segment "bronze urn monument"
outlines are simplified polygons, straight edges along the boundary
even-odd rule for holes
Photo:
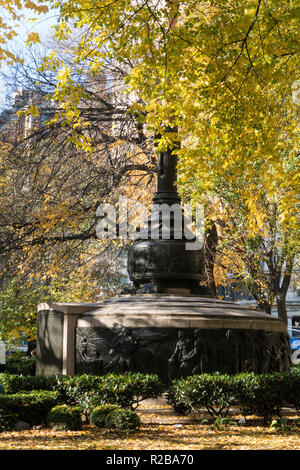
[[[170,150],[159,155],[157,190],[148,227],[130,248],[128,255],[128,271],[135,292],[94,303],[65,303],[39,304],[38,312],[37,374],[91,374],[100,375],[112,372],[122,373],[128,371],[158,374],[166,384],[175,377],[217,372],[233,374],[243,372],[263,373],[286,370],[290,365],[290,348],[286,325],[281,319],[273,317],[259,310],[244,307],[236,303],[214,299],[207,288],[201,287],[200,283],[205,268],[203,247],[186,250],[186,236],[179,237],[173,212],[169,211],[168,220],[164,220],[160,209],[162,205],[169,207],[181,205],[176,186],[176,158]],[[170,229],[168,240],[163,236],[165,223]],[[151,231],[157,235],[152,238]]]

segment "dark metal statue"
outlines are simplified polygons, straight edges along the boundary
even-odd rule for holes
[[[194,241],[185,237],[184,222],[184,214],[180,204],[180,198],[177,191],[177,160],[176,147],[160,153],[158,161],[157,190],[153,200],[154,204],[151,215],[148,219],[148,229],[130,248],[128,254],[128,272],[130,278],[139,292],[145,292],[145,287],[151,292],[166,293],[171,289],[187,289],[192,293],[209,296],[210,292],[205,288],[200,286],[200,282],[205,276],[204,248],[198,248],[187,250],[186,243]],[[181,221],[181,229],[175,228],[175,210]],[[163,232],[163,227],[170,227],[170,235],[168,239],[164,239]],[[155,238],[153,234],[153,219],[156,223]],[[163,208],[171,208],[166,216]],[[174,129],[167,129],[167,132],[174,132]]]

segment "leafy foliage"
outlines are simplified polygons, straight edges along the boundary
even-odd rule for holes
[[[112,411],[116,409],[120,409],[121,408],[117,405],[109,404],[104,404],[93,409],[90,416],[90,424],[94,425],[101,428],[105,426],[107,415]]]
[[[163,385],[156,374],[127,373],[123,375],[113,374],[109,374],[102,376],[85,375],[79,376],[56,376],[52,375],[48,376],[41,375],[33,376],[26,376],[4,373],[0,373],[0,383],[3,385],[5,394],[15,394],[21,392],[26,392],[42,390],[57,391],[59,402],[73,405],[77,404],[88,416],[96,406],[104,404],[115,404],[127,408],[131,408],[136,407],[141,400],[158,397],[162,392]]]
[[[280,411],[281,409],[287,401],[287,391],[286,382],[284,379],[288,375],[285,373],[277,373],[272,374],[266,374],[255,376],[254,374],[250,375],[243,375],[236,377],[234,385],[234,394],[243,414],[255,414],[263,417],[265,422],[268,422],[272,415],[280,416]]]
[[[23,375],[30,376],[34,376],[35,374],[36,360],[34,357],[23,357],[19,358],[8,358],[6,362],[6,366],[5,370],[7,374]]]
[[[278,420],[272,420],[270,427],[270,429],[277,432],[278,433],[285,433],[293,431],[295,428],[295,426],[290,424],[286,418],[282,418]]]
[[[76,75],[83,67],[88,74],[99,74],[107,60],[113,58],[124,67],[128,93],[135,97],[130,112],[146,123],[149,129],[161,130],[170,123],[177,126],[183,144],[179,153],[182,184],[187,183],[195,197],[217,188],[217,183],[226,179],[232,181],[244,174],[249,183],[241,189],[249,211],[249,222],[255,225],[261,219],[256,202],[257,196],[266,190],[272,195],[279,186],[283,194],[279,203],[281,220],[290,225],[296,224],[295,204],[297,199],[297,171],[294,164],[290,165],[288,160],[297,154],[297,104],[293,100],[293,84],[297,78],[297,40],[299,33],[297,26],[298,7],[295,1],[237,0],[229,5],[220,0],[210,4],[192,0],[185,2],[142,2],[119,0],[113,3],[104,1],[96,5],[88,0],[77,2],[66,0],[60,6],[60,16],[56,31],[57,39],[64,40],[71,35],[70,21],[77,29],[81,39],[72,47],[76,59],[73,66],[54,56],[45,59],[44,68],[54,67],[57,72],[57,86],[53,96],[62,106],[55,119],[71,123],[76,133],[82,122],[79,104],[85,93],[76,82]],[[166,147],[173,136],[163,134],[158,145],[158,151]],[[86,135],[82,132],[82,147],[89,151]],[[84,25],[89,25],[89,31],[80,31]],[[76,134],[76,145],[81,144]]]
[[[158,397],[162,390],[162,385],[156,375],[131,374],[119,375],[112,374],[97,377],[85,375],[81,376],[22,376],[5,374],[0,374],[0,381],[4,389],[4,394],[0,398],[0,408],[3,424],[3,430],[10,426],[12,416],[16,418],[14,422],[21,419],[32,424],[40,424],[46,420],[47,416],[49,424],[56,429],[78,429],[82,412],[91,419],[92,424],[99,426],[100,422],[106,426],[105,419],[112,410],[118,410],[121,414],[112,416],[109,427],[115,428],[119,432],[137,429],[139,425],[139,421],[134,412],[127,413],[120,407],[131,408],[141,400]]]
[[[42,301],[79,301],[93,299],[95,284],[91,283],[88,287],[84,287],[83,282],[73,282],[64,278],[55,279],[52,283],[23,280],[16,277],[4,283],[0,292],[0,338],[5,341],[7,348],[18,345],[23,340],[32,340],[36,339],[37,329],[37,306]]]
[[[93,409],[100,405],[109,404],[114,404],[126,408],[131,408],[136,407],[139,401],[149,398],[154,398],[160,395],[163,387],[159,380],[158,376],[151,374],[128,373],[123,375],[113,374],[109,374],[102,376],[92,376],[86,375],[70,377],[58,377],[58,384],[56,388],[60,393],[61,401],[67,400],[68,403],[74,403],[81,407],[82,410],[88,417]]]
[[[11,52],[10,47],[11,42],[17,35],[16,29],[18,25],[18,23],[24,16],[21,11],[24,7],[30,10],[34,13],[39,14],[46,13],[49,8],[45,5],[41,5],[39,1],[38,2],[18,0],[9,0],[1,3],[1,7],[3,11],[0,23],[0,65],[4,62],[11,64],[18,58]],[[36,33],[32,33],[31,38],[29,34],[28,41],[37,40]]]
[[[0,408],[0,432],[7,431],[9,431],[13,429],[14,425],[17,421],[17,415],[15,414],[9,413],[3,409]]]
[[[119,409],[116,408],[108,413],[105,420],[105,426],[118,432],[133,432],[138,430],[140,426],[140,419],[137,413],[133,411],[126,409],[119,408]]]
[[[51,428],[58,430],[79,430],[82,425],[81,412],[79,408],[66,405],[57,405],[51,409],[49,413],[47,418],[47,422]]]
[[[0,338],[6,341],[7,347],[13,344],[18,344],[19,341],[23,339],[34,339],[36,336],[36,317],[37,305],[40,301],[40,297],[42,289],[38,286],[29,290],[23,283],[20,283],[15,279],[9,281],[5,287],[3,286],[0,292]]]
[[[33,391],[29,393],[21,393],[9,395],[5,394],[0,396],[0,412],[6,416],[15,416],[16,421],[21,420],[29,423],[33,425],[37,425],[43,422],[45,423],[49,412],[57,403],[57,399],[58,395],[57,392],[47,391]]]
[[[284,375],[285,389],[285,395],[286,403],[294,407],[298,412],[300,409],[300,367],[296,366],[291,368],[289,372]]]
[[[228,413],[230,406],[234,405],[239,407],[241,411],[244,415],[257,415],[263,417],[266,424],[273,415],[280,416],[281,409],[285,406],[294,406],[299,410],[299,398],[300,394],[299,379],[299,372],[295,368],[296,372],[292,370],[281,373],[277,373],[256,375],[252,373],[243,373],[235,376],[231,376],[216,374],[206,374],[179,379],[172,382],[169,391],[169,401],[176,411],[185,412],[198,411],[205,406],[211,416],[225,418]]]
[[[209,414],[214,417],[226,417],[230,407],[234,401],[232,390],[233,378],[228,375],[217,374],[206,374],[191,376],[184,379],[177,379],[172,382],[169,391],[169,402],[172,403],[175,409],[180,412],[193,412],[197,411],[205,406]]]
[[[29,376],[14,374],[6,373],[0,373],[0,383],[3,385],[5,394],[15,394],[21,392],[28,392],[36,390],[43,390],[54,391],[56,388],[58,380],[56,376],[36,375],[38,376]]]

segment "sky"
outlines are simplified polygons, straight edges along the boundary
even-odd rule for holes
[[[45,14],[39,15],[36,21],[33,22],[29,21],[37,16],[31,10],[26,9],[21,13],[25,16],[19,23],[17,30],[18,35],[12,42],[11,40],[10,49],[12,52],[16,52],[26,48],[26,44],[27,35],[32,32],[38,32],[41,38],[49,36],[51,32],[51,28],[56,22],[57,16],[57,12],[54,10]],[[3,106],[5,103],[5,86],[3,81],[0,75],[0,106]],[[3,64],[1,71],[5,72],[5,70],[8,66]]]
[[[23,45],[26,40],[27,34],[36,30],[41,36],[49,34],[52,26],[56,23],[57,13],[55,10],[49,12],[45,14],[36,15],[31,11],[27,9],[23,9],[25,10],[21,13],[24,15],[24,19],[20,22],[18,30],[18,37],[15,42],[20,46]],[[34,18],[38,18],[33,22],[29,21]]]

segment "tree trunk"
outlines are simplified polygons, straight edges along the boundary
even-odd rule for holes
[[[214,276],[214,268],[216,253],[218,242],[218,235],[215,223],[211,221],[212,225],[206,232],[205,253],[205,262],[206,274],[207,278],[206,282],[213,296],[216,297],[216,286]]]
[[[286,305],[286,297],[288,289],[290,284],[294,261],[295,260],[291,259],[286,263],[286,269],[284,274],[283,279],[278,295],[276,295],[276,299],[278,316],[287,323],[288,321]]]
[[[276,296],[276,303],[277,307],[278,317],[285,321],[286,325],[287,323],[287,317],[286,298],[286,293],[284,294],[280,293],[280,294]]]

